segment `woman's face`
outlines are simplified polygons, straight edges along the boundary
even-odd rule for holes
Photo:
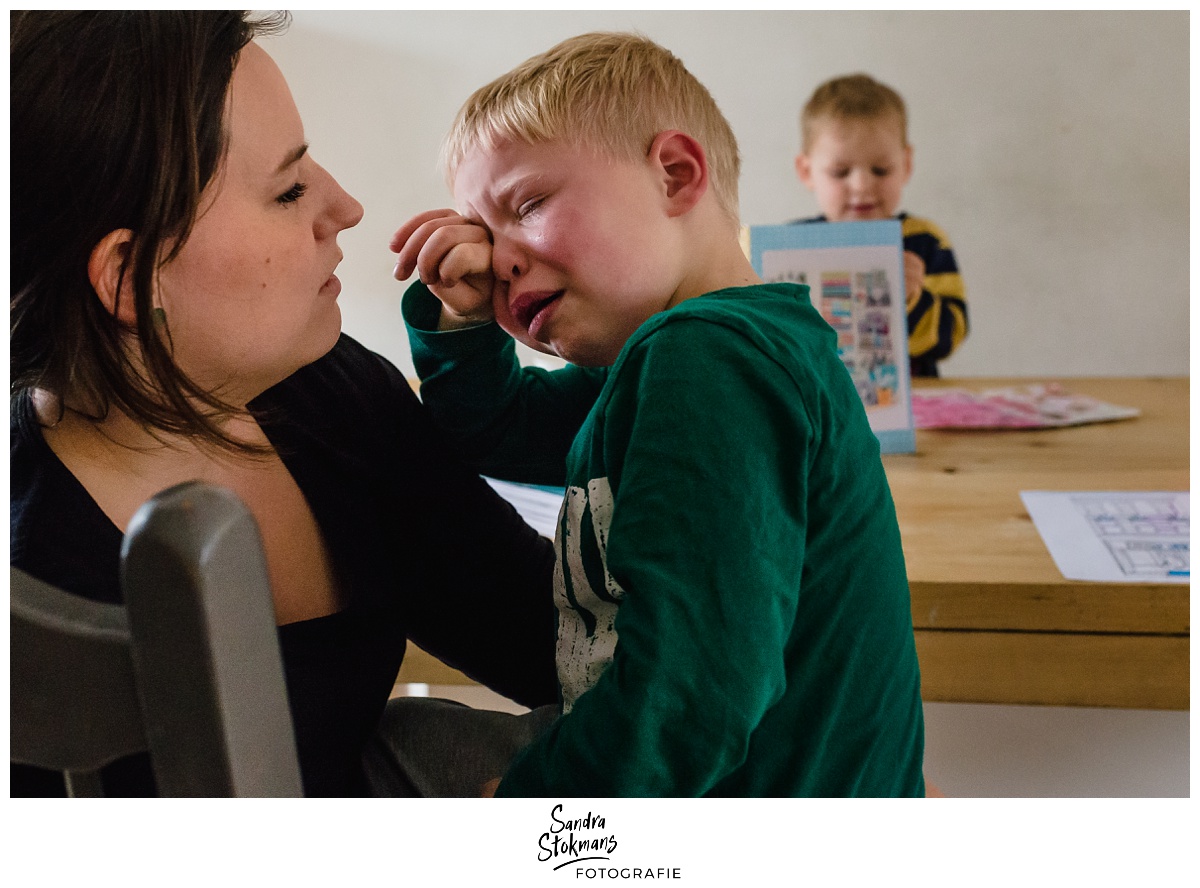
[[[194,381],[231,402],[243,403],[325,354],[335,344],[342,325],[337,301],[341,285],[334,272],[342,257],[336,235],[360,222],[363,210],[307,152],[302,123],[283,75],[262,48],[251,43],[240,53],[228,95],[228,153],[202,200],[200,216],[179,255],[160,271],[158,293],[177,363]]]

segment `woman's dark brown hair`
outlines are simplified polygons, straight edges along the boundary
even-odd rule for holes
[[[218,170],[227,147],[226,96],[239,52],[255,37],[285,29],[286,14],[255,20],[241,11],[56,11],[12,12],[10,22],[11,104],[11,201],[10,404],[36,388],[54,393],[69,407],[99,420],[114,406],[158,432],[183,435],[240,449],[221,429],[218,418],[234,409],[190,381],[172,360],[169,339],[154,328],[153,291],[158,269],[180,251],[198,214],[203,191]],[[131,361],[129,333],[94,293],[88,274],[88,257],[102,238],[120,228],[135,233],[122,273],[134,304],[141,356]]]

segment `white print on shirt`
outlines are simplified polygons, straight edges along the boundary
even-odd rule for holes
[[[562,691],[564,712],[569,711],[580,695],[592,687],[611,662],[617,639],[613,624],[623,591],[607,570],[607,543],[613,510],[613,497],[607,477],[589,481],[587,491],[578,487],[567,488],[559,521],[554,586],[555,603],[558,609],[557,668]],[[585,558],[593,563],[598,554],[605,585],[603,598],[591,587],[584,566]],[[596,550],[584,553],[582,528],[588,520],[594,532]],[[575,600],[568,598],[568,588]]]

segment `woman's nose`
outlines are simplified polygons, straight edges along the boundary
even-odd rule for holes
[[[364,209],[361,203],[338,185],[338,199],[335,203],[336,209],[334,214],[337,218],[337,230],[339,231],[354,227],[363,219]]]
[[[318,236],[333,236],[342,231],[357,225],[363,217],[364,209],[360,203],[341,187],[339,183],[322,167],[320,172],[329,179],[330,193],[325,210],[318,219]]]

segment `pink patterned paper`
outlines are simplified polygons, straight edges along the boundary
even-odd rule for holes
[[[915,424],[917,429],[954,428],[1000,429],[1005,428],[1049,428],[1130,418],[1138,415],[1138,409],[1108,404],[1086,396],[1070,394],[1057,384],[1032,385],[1020,388],[991,389],[978,393],[963,389],[943,389],[912,392],[912,406]]]

